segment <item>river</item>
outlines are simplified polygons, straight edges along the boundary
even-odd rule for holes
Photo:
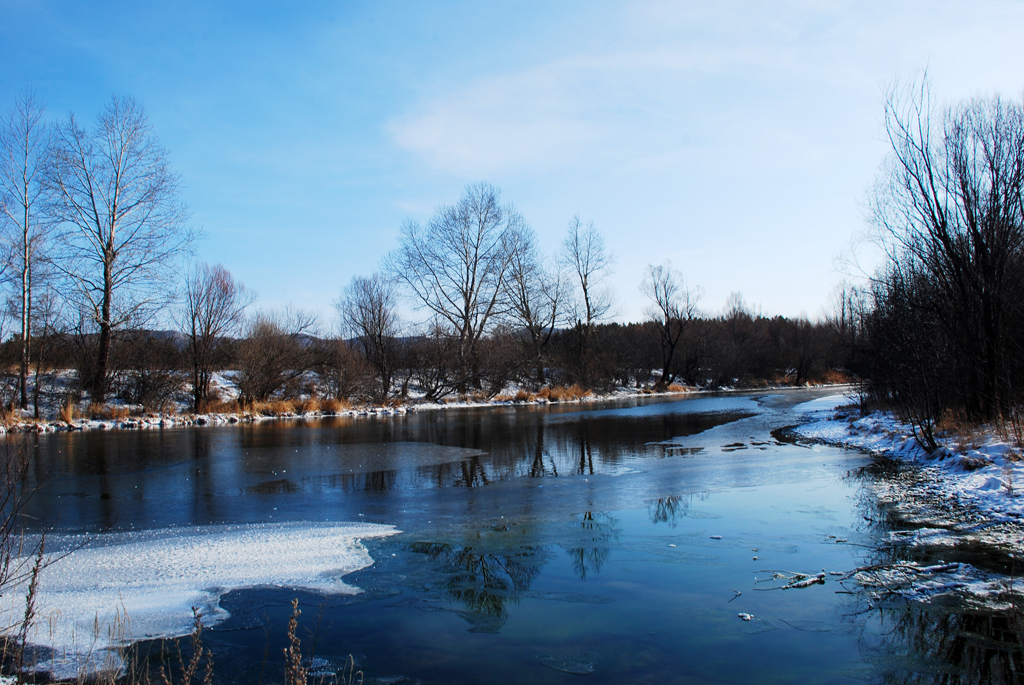
[[[605,403],[439,410],[395,416],[263,422],[238,426],[48,434],[31,437],[33,494],[28,511],[54,553],[71,553],[43,571],[43,613],[33,639],[64,651],[102,650],[107,638],[85,636],[85,626],[126,612],[119,637],[136,644],[128,659],[167,653],[155,636],[184,632],[192,605],[201,607],[210,626],[204,633],[218,682],[280,682],[291,600],[299,599],[304,650],[315,647],[314,674],[336,673],[351,654],[369,683],[852,683],[1010,682],[1022,664],[1015,615],[899,601],[876,602],[842,574],[893,557],[886,535],[902,523],[873,501],[869,485],[889,472],[863,453],[791,440],[784,429],[800,421],[801,405],[836,391],[804,390],[632,399]],[[823,582],[782,590],[801,576],[821,573]],[[56,664],[55,653],[40,648],[38,662]],[[75,635],[56,626],[54,616],[79,630]]]

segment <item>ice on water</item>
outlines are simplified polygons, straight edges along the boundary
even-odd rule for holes
[[[304,522],[179,528],[164,531],[104,534],[86,538],[49,539],[48,548],[66,550],[41,572],[37,602],[38,616],[29,640],[69,656],[100,652],[109,647],[145,638],[179,636],[191,632],[192,607],[198,607],[206,617],[204,622],[211,625],[228,616],[218,605],[221,596],[234,589],[262,586],[281,586],[331,593],[355,593],[360,590],[343,582],[342,577],[374,563],[360,540],[398,533],[392,526],[356,523],[309,523]],[[20,616],[24,611],[25,586],[0,598],[5,618]]]

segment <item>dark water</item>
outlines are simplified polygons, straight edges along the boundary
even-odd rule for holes
[[[232,591],[220,601],[232,617],[206,633],[220,680],[231,682],[279,682],[289,603],[297,596],[304,611],[300,631],[307,649],[315,643],[315,669],[329,674],[351,653],[370,682],[485,683],[849,683],[858,681],[911,683],[1012,682],[1021,660],[1014,616],[905,604],[872,605],[855,586],[828,576],[824,585],[773,591],[772,572],[844,572],[884,557],[881,541],[893,523],[878,512],[864,485],[880,475],[860,452],[781,441],[779,429],[800,420],[791,407],[826,393],[798,392],[570,406],[451,410],[391,417],[269,423],[233,427],[47,435],[38,438],[34,474],[40,485],[30,513],[57,533],[104,532],[215,524],[293,521],[358,521],[395,525],[401,534],[365,542],[375,564],[344,579],[364,592],[344,597],[267,587]]]

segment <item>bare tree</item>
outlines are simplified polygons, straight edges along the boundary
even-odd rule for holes
[[[57,346],[57,339],[63,331],[63,300],[56,291],[55,284],[51,281],[34,297],[32,329],[38,333],[34,337],[34,347],[35,365],[33,391],[33,412],[36,419],[40,418],[40,400],[42,392],[42,369],[51,363],[51,356]]]
[[[529,353],[529,358],[535,370],[537,384],[542,385],[546,384],[544,356],[544,350],[550,341],[557,324],[562,302],[562,282],[559,272],[546,269],[538,252],[533,231],[524,225],[517,233],[517,243],[512,251],[507,281],[507,285],[510,319],[522,330]]]
[[[130,98],[114,97],[101,114],[92,134],[81,128],[73,115],[57,126],[53,162],[46,179],[56,217],[62,227],[55,264],[68,283],[70,291],[98,329],[97,357],[93,377],[86,381],[94,401],[104,400],[112,333],[130,323],[138,326],[172,297],[173,262],[189,250],[195,233],[186,225],[187,209],[178,199],[178,176],[169,169],[166,151],[158,144],[142,106]]]
[[[234,333],[242,322],[245,309],[255,300],[254,294],[246,290],[244,284],[235,281],[229,271],[219,264],[214,266],[202,263],[192,265],[185,279],[184,301],[179,317],[179,327],[188,338],[187,355],[192,368],[193,402],[194,411],[199,412],[210,393],[210,382],[217,354],[225,337]]]
[[[312,365],[313,361],[309,344],[316,327],[316,318],[312,314],[289,308],[279,312],[258,312],[250,321],[245,338],[239,345],[239,370],[236,378],[242,404],[263,401],[280,392],[287,390],[288,386],[298,381]]]
[[[678,371],[674,363],[675,354],[681,340],[697,315],[697,306],[701,294],[699,289],[688,290],[682,274],[671,266],[671,262],[667,261],[662,265],[648,265],[646,275],[640,290],[652,301],[652,305],[648,310],[648,315],[658,330],[662,364],[662,373],[657,385],[663,389],[675,381]]]
[[[19,404],[26,409],[28,402],[27,381],[31,357],[33,306],[33,291],[39,276],[38,269],[45,256],[51,225],[43,210],[43,175],[51,150],[51,131],[43,120],[44,109],[33,93],[27,92],[18,97],[13,107],[0,122],[0,203],[3,209],[3,236],[10,253],[13,280],[17,288],[17,307],[20,323]]]
[[[397,353],[396,340],[399,330],[399,322],[397,312],[397,283],[378,272],[369,277],[354,277],[337,305],[343,325],[357,340],[368,362],[375,370],[379,383],[379,397],[382,401],[387,399],[391,389]]]
[[[575,282],[575,295],[568,303],[570,319],[576,335],[577,357],[583,381],[587,380],[589,363],[592,352],[591,345],[595,324],[607,316],[612,310],[613,298],[611,290],[605,286],[605,281],[612,272],[613,259],[605,246],[603,238],[591,221],[584,225],[577,214],[570,222],[562,247],[561,259]]]
[[[402,227],[399,249],[388,259],[390,272],[407,286],[418,304],[429,311],[438,322],[449,328],[457,343],[458,390],[464,391],[468,381],[474,380],[475,351],[481,338],[504,309],[504,289],[516,232],[522,228],[523,218],[513,207],[500,205],[500,192],[488,183],[469,185],[456,205],[440,207],[425,227],[411,220]]]
[[[975,418],[990,419],[1009,409],[1010,400],[1024,384],[1020,337],[1024,322],[1024,174],[1024,105],[996,97],[966,101],[936,113],[926,77],[902,89],[894,86],[886,101],[885,124],[893,154],[881,172],[872,204],[879,240],[888,252],[890,264],[881,274],[881,282],[896,273],[900,281],[889,279],[895,287],[913,289],[902,301],[925,310],[915,315],[933,319],[954,353],[952,367],[930,370],[956,380],[947,387],[959,388],[960,398],[946,397],[947,406],[958,404]],[[885,299],[885,289],[874,291]]]

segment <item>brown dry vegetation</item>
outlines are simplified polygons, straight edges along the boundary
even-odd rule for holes
[[[935,424],[936,431],[944,436],[948,441],[953,443],[958,451],[964,452],[976,449],[983,445],[986,439],[986,426],[970,420],[964,410],[947,409]]]
[[[219,398],[213,398],[202,401],[200,405],[200,409],[198,413],[205,414],[231,414],[238,413],[242,410],[239,404],[236,400],[223,400]]]
[[[127,407],[95,403],[91,403],[86,413],[94,420],[104,420],[121,421],[133,416],[133,410]]]
[[[593,395],[592,391],[583,387],[578,384],[574,384],[570,386],[546,386],[541,388],[536,395],[538,399],[545,399],[550,402],[563,402],[579,400]]]
[[[836,369],[829,369],[822,373],[817,379],[821,384],[832,385],[851,384],[857,381],[850,373]]]
[[[337,398],[330,398],[321,401],[321,411],[325,413],[339,413],[347,410],[351,408],[351,403],[346,400],[342,400]]]
[[[6,405],[0,408],[0,425],[7,427],[17,424],[21,421],[20,412],[12,406]]]
[[[75,403],[71,401],[67,401],[59,410],[59,418],[66,423],[73,423],[77,410]]]

